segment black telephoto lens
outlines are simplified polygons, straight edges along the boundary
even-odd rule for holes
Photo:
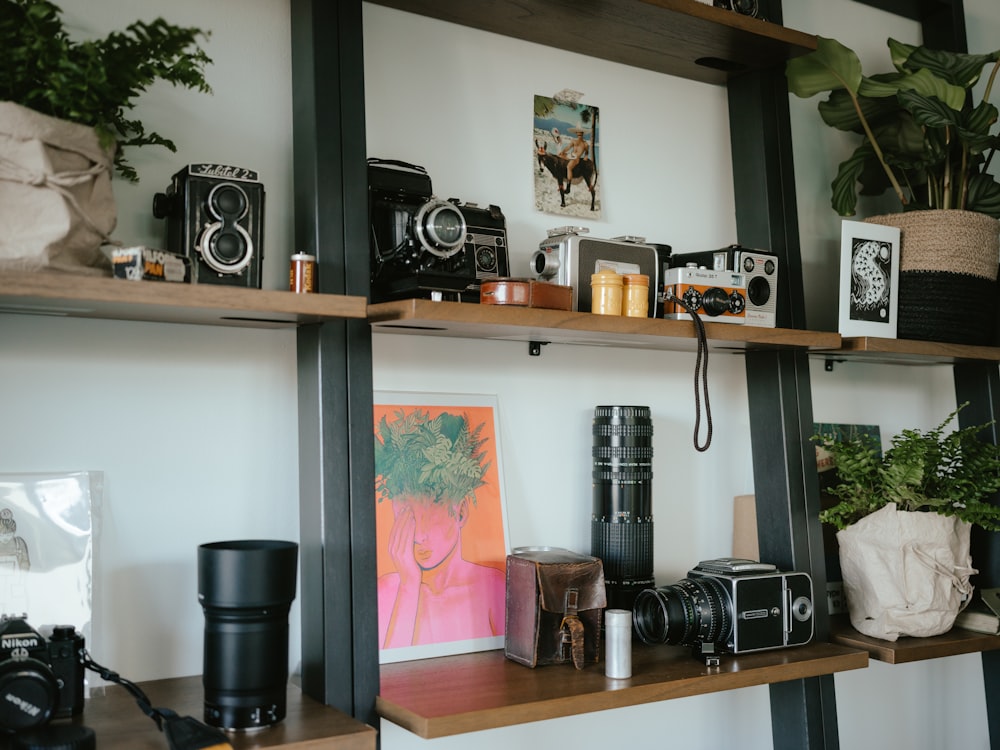
[[[593,423],[593,476],[592,555],[602,560],[607,591],[607,608],[631,610],[638,591],[654,586],[653,570],[652,467],[652,425],[649,406],[596,406]]]
[[[201,545],[198,549],[198,594],[205,616],[203,668],[204,718],[207,724],[225,729],[253,729],[276,723],[285,717],[288,674],[288,613],[295,594],[298,545],[293,542],[262,540],[240,540]]]

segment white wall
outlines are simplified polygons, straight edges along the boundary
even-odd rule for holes
[[[109,477],[93,653],[129,677],[143,679],[199,672],[202,617],[195,598],[194,559],[196,544],[216,538],[297,535],[294,333],[64,320],[7,315],[0,322],[0,416],[0,471],[99,468]],[[595,237],[637,233],[686,251],[721,246],[735,239],[725,91],[367,5],[365,27],[368,154],[420,163],[429,169],[437,192],[505,209],[515,273],[548,229],[568,222],[534,212],[531,200],[531,96],[572,87],[601,109],[605,217],[586,223]],[[378,335],[374,341],[376,389],[498,394],[511,543],[589,548],[590,420],[594,404],[618,402],[649,403],[655,416],[655,576],[664,583],[680,578],[694,562],[730,549],[733,495],[753,491],[743,359],[714,354],[709,361],[715,440],[707,455],[692,449],[694,356],[552,345],[530,359],[523,344]],[[162,243],[162,229],[148,213],[152,196],[183,163],[208,160],[257,168],[268,190],[266,287],[281,287],[292,238],[287,3],[264,0],[207,3],[179,0],[168,8],[126,0],[62,0],[80,28],[102,29],[163,12],[171,21],[210,28],[214,97],[158,88],[139,111],[181,147],[177,156],[153,148],[134,158],[143,180],[137,187],[116,183],[122,240]],[[979,657],[971,655],[893,668],[881,664],[836,677],[841,747],[979,748],[988,746]],[[568,741],[585,750],[629,741],[642,748],[659,740],[707,750],[737,744],[755,750],[772,746],[767,688],[759,687],[425,742],[384,721],[383,748],[494,748]],[[818,360],[810,367],[817,421],[878,422],[888,435],[905,426],[932,427],[955,404],[949,370],[844,364],[827,373]],[[827,187],[837,163],[827,153],[848,148],[819,122],[814,101],[791,101],[801,230],[812,325],[829,328],[822,311],[833,306],[839,226],[829,207]],[[786,3],[787,25],[842,39],[875,57],[889,33],[916,42],[916,26],[847,0],[802,0]],[[1000,16],[988,0],[967,0],[971,49],[982,51],[1000,28]]]

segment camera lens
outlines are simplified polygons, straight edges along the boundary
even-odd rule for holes
[[[0,730],[19,731],[43,725],[53,716],[58,700],[59,690],[57,681],[51,669],[41,661],[31,658],[24,659],[9,659],[0,664]]]
[[[249,729],[273,724],[285,717],[288,670],[288,614],[295,592],[298,546],[291,541],[247,540],[202,544],[198,550],[198,595],[205,614],[204,652],[204,713],[206,724],[227,729]]]
[[[644,643],[693,646],[702,643],[721,643],[726,641],[732,628],[732,607],[729,596],[724,587],[717,579],[709,577],[683,579],[675,584],[653,589],[649,588],[640,592],[634,601],[633,621],[635,632]]]
[[[631,609],[636,595],[641,590],[653,586],[652,449],[652,425],[649,406],[597,406],[593,422],[593,475],[592,554],[602,560],[607,588],[607,607],[615,609]]]
[[[448,258],[454,255],[464,247],[467,231],[467,224],[461,211],[452,203],[435,199],[427,202],[420,208],[414,219],[415,232],[422,247],[433,255],[440,258]]]

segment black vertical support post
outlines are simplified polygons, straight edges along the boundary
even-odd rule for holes
[[[377,725],[374,704],[379,684],[376,631],[372,624],[377,621],[372,407],[371,330],[365,320],[347,320],[301,327],[298,332],[302,653],[302,680],[305,693],[366,723]],[[361,0],[291,0],[294,138],[295,250],[316,254],[319,293],[368,295],[367,193]]]
[[[826,598],[826,574],[819,514],[819,496],[814,447],[809,441],[813,425],[808,359],[804,351],[747,351],[746,364],[760,557],[783,568],[808,572],[813,578],[816,640],[827,640],[829,632]],[[806,328],[793,172],[787,86],[783,66],[775,69],[734,76],[728,86],[738,241],[745,246],[767,249],[779,256],[778,327]],[[778,750],[836,750],[839,746],[834,681],[831,675],[773,684],[770,688],[773,743]],[[780,2],[775,0],[764,9],[768,18],[781,22]]]

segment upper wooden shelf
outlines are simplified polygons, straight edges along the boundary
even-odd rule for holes
[[[830,359],[857,360],[893,364],[918,365],[928,365],[951,364],[975,361],[1000,362],[1000,348],[994,347],[953,344],[905,339],[892,339],[872,337],[844,337],[839,351],[829,353]]]
[[[720,667],[708,668],[682,647],[634,645],[633,650],[633,678],[617,681],[605,677],[603,661],[578,671],[571,665],[550,666],[532,669],[506,659],[501,650],[386,665],[381,666],[381,692],[375,704],[379,715],[427,739],[596,711],[822,675],[866,667],[869,659],[865,652],[826,643],[814,643],[805,646],[736,656],[724,656]]]
[[[684,351],[695,351],[697,344],[694,323],[687,321],[611,316],[543,309],[410,299],[369,305],[368,316],[375,332],[400,333],[545,343],[557,343]],[[716,323],[705,323],[710,350],[736,350],[782,348],[835,349],[841,344],[839,334]]]
[[[289,327],[341,318],[365,318],[367,301],[361,297],[319,294],[299,294],[283,291],[267,291],[217,285],[125,280],[54,272],[0,272],[0,313],[40,314],[79,317],[264,328]]]
[[[286,718],[272,727],[252,732],[227,734],[235,750],[256,750],[264,748],[281,748],[288,750],[376,750],[376,730],[334,709],[303,695],[297,687],[289,686]],[[73,720],[94,729],[101,750],[163,750],[166,746],[165,739],[152,720],[144,714],[130,695],[118,685],[95,689],[86,701],[83,714]],[[201,720],[203,713],[203,691],[200,677],[195,676],[147,682],[140,685],[154,706],[172,709],[181,715],[189,715]],[[7,750],[9,740],[0,735],[0,749]]]
[[[722,84],[735,74],[771,67],[816,48],[816,36],[692,0],[496,0],[486,3],[463,0],[372,0],[381,5],[598,58],[707,83]]]
[[[1000,649],[1000,637],[957,628],[942,635],[924,638],[903,637],[894,642],[865,636],[853,628],[846,616],[831,617],[831,639],[835,642],[848,647],[867,651],[871,658],[893,664],[898,664],[990,650]]]

